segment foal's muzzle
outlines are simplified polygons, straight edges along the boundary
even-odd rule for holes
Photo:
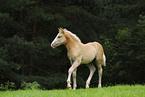
[[[55,48],[56,46],[55,42],[54,44],[53,42],[51,45],[52,48]]]

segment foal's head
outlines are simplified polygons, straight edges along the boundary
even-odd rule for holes
[[[59,32],[51,44],[51,47],[55,48],[56,47],[61,45],[65,43],[66,39],[65,35],[64,34],[64,30],[62,28],[58,28]]]

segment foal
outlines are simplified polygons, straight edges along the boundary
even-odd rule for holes
[[[74,82],[73,89],[75,90],[77,86],[76,81],[76,75],[77,67],[81,64],[86,64],[90,70],[90,74],[86,82],[86,88],[89,88],[89,85],[93,75],[96,69],[93,64],[89,64],[95,59],[96,59],[95,62],[98,68],[99,80],[98,88],[101,88],[101,83],[102,71],[102,65],[106,66],[106,60],[104,52],[102,46],[97,42],[92,42],[85,44],[83,44],[79,38],[76,35],[65,29],[59,28],[59,32],[56,37],[51,44],[51,47],[55,48],[56,47],[63,44],[66,46],[67,50],[67,55],[70,61],[71,65],[71,66],[68,71],[67,87],[70,89],[71,89],[71,75],[73,72],[73,84]]]

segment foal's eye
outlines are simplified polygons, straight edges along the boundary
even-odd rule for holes
[[[58,36],[58,38],[61,38],[63,36]]]

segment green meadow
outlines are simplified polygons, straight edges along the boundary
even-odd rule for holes
[[[63,89],[53,90],[24,90],[8,91],[1,91],[0,93],[0,97],[145,97],[145,85],[119,85],[115,86],[106,87],[98,88],[83,89],[71,90]]]

